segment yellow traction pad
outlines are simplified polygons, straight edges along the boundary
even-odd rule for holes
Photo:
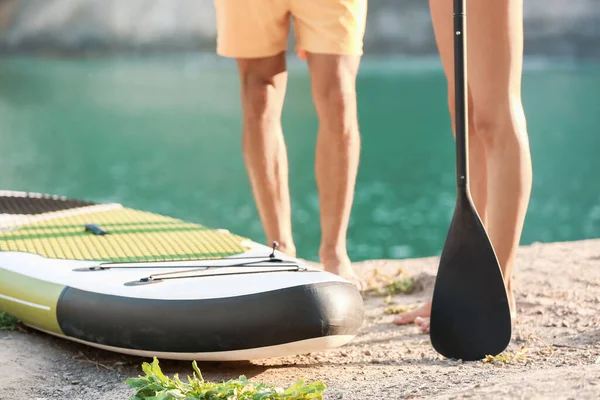
[[[118,204],[88,206],[30,216],[7,216],[0,220],[0,251],[12,251],[34,253],[49,258],[75,260],[90,260],[120,262],[138,261],[167,261],[218,258],[242,253],[250,249],[242,244],[247,239],[227,232],[211,229],[204,226],[152,213],[126,208]],[[107,234],[96,234],[93,230],[86,229],[86,225],[92,225]]]

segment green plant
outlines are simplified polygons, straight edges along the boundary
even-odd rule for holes
[[[384,314],[398,314],[406,312],[412,309],[413,308],[408,306],[402,305],[391,305],[393,306],[389,306],[384,309]]]
[[[400,279],[394,280],[384,287],[379,289],[377,293],[384,295],[402,293],[410,294],[414,289],[414,278],[402,278]]]
[[[506,351],[496,356],[487,355],[483,361],[484,362],[494,364],[506,364],[516,362],[527,362],[531,357],[533,352],[539,355],[548,356],[554,354],[554,348],[535,335],[529,334],[524,344],[522,344],[517,352]],[[533,341],[537,341],[545,347],[535,351],[530,351],[530,348]]]
[[[17,318],[10,314],[5,312],[0,312],[0,330],[13,330],[17,329],[18,325],[20,322]]]
[[[527,360],[528,356],[528,349],[524,343],[516,353],[508,351],[503,352],[495,356],[487,355],[483,361],[484,363],[501,364],[508,364],[517,361],[521,362]]]
[[[414,277],[407,277],[402,268],[398,268],[395,276],[384,273],[381,272],[380,267],[378,267],[373,270],[372,275],[368,280],[368,286],[367,293],[374,295],[381,295],[386,296],[386,304],[391,304],[391,296],[399,293],[408,294],[412,293],[415,288],[415,281]]]
[[[299,400],[322,399],[322,393],[327,387],[321,382],[316,382],[306,385],[303,378],[286,389],[278,388],[262,383],[252,383],[243,375],[237,379],[219,383],[206,382],[203,377],[195,361],[192,364],[194,370],[193,377],[187,377],[187,382],[182,382],[176,373],[172,379],[164,375],[156,357],[151,364],[146,362],[142,363],[142,370],[147,375],[127,379],[126,383],[130,387],[136,389],[136,393],[129,399],[134,400],[169,400],[173,399],[194,400],[278,400],[282,399],[291,400]]]

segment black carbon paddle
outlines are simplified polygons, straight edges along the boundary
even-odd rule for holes
[[[482,359],[487,355],[496,355],[504,351],[509,344],[512,332],[509,304],[501,269],[491,242],[473,204],[468,184],[468,156],[466,54],[466,29],[465,0],[454,0],[454,53],[455,75],[456,125],[457,201],[441,257],[433,294],[430,327],[430,336],[432,345],[437,352],[448,358],[470,361]]]

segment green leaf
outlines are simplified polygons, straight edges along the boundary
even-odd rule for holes
[[[145,378],[129,378],[126,380],[126,384],[130,387],[135,389],[139,388],[143,388],[146,387],[149,383],[147,379]]]
[[[160,369],[158,358],[154,357],[151,368],[153,373],[161,382],[166,383],[170,383],[170,379],[165,376],[162,372],[161,367]]]
[[[152,367],[149,363],[145,362],[143,362],[142,365],[142,371],[148,376],[152,376],[153,374]]]
[[[307,400],[322,399],[322,393],[327,387],[321,382],[315,382],[307,385],[305,379],[301,379],[286,389],[271,386],[261,382],[251,382],[245,375],[241,375],[236,379],[231,379],[225,382],[215,383],[204,381],[202,374],[195,361],[192,364],[194,372],[192,377],[187,376],[187,383],[183,382],[176,373],[172,379],[164,375],[160,368],[158,360],[154,358],[152,364],[142,363],[142,369],[146,375],[135,378],[128,378],[126,383],[137,391],[131,399],[138,400],[285,400]]]
[[[4,312],[0,312],[0,330],[15,330],[20,322],[16,317],[8,313]]]
[[[165,394],[169,396],[171,396],[167,398],[180,399],[185,399],[187,396],[177,389],[172,389],[165,392]]]
[[[164,393],[159,393],[154,396],[148,397],[144,400],[170,400],[170,396]]]
[[[199,369],[195,360],[192,362],[192,366],[194,370],[197,375],[197,378],[202,382],[204,382],[204,380],[200,370]]]

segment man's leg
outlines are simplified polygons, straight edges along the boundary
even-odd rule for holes
[[[288,183],[288,163],[286,149],[281,124],[281,118],[287,80],[285,54],[281,53],[275,56],[257,59],[238,59],[238,68],[240,73],[243,116],[243,153],[250,181],[259,213],[265,232],[268,243],[279,242],[279,250],[291,256],[295,256],[296,250],[292,239],[290,198]]]
[[[366,22],[367,0],[291,0],[291,8],[295,23],[297,38],[297,49],[300,54],[306,54],[310,73],[313,98],[319,121],[315,168],[320,202],[320,211],[322,235],[319,253],[321,261],[327,271],[341,275],[363,289],[364,285],[353,271],[347,251],[346,238],[352,205],[360,151],[360,141],[355,84],[363,48],[363,38]]]
[[[274,241],[278,241],[282,252],[295,256],[295,247],[292,239],[287,157],[281,125],[281,116],[287,81],[285,54],[289,29],[289,15],[288,2],[284,0],[255,0],[251,1],[225,0],[215,0],[218,35],[218,54],[237,59],[241,85],[241,101],[243,113],[243,151],[250,182],[269,246]]]
[[[314,101],[319,121],[315,169],[320,202],[322,238],[319,253],[321,261],[327,271],[338,274],[355,283],[362,289],[362,284],[352,269],[346,246],[346,237],[353,200],[355,183],[359,161],[360,141],[356,99],[355,82],[361,56],[343,56],[316,54],[308,52],[308,60]]]

